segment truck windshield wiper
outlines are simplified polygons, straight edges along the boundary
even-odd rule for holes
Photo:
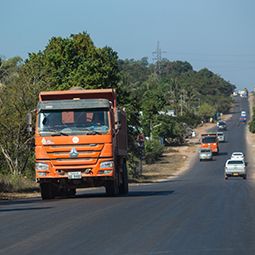
[[[95,130],[91,130],[86,133],[88,135],[93,135],[100,134],[100,135],[103,133]]]
[[[61,131],[56,131],[50,135],[53,136],[61,136],[61,135],[65,136],[69,136],[70,135],[66,133]]]

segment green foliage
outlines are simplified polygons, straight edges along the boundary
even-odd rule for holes
[[[157,140],[154,140],[150,141],[146,141],[145,144],[145,161],[147,164],[151,164],[158,160],[159,158],[162,154],[164,150],[164,146],[160,144],[161,143]]]
[[[113,51],[110,47],[98,48],[95,47],[89,35],[85,33],[79,33],[81,34],[71,35],[70,38],[53,37],[49,42],[44,51],[36,53],[29,54],[29,58],[26,62],[24,67],[27,71],[27,73],[33,74],[29,76],[31,84],[35,79],[44,85],[45,89],[56,90],[68,89],[74,86],[78,86],[84,88],[97,88],[116,87],[119,80],[118,59],[117,53]]]
[[[153,130],[154,132],[154,137],[159,137],[163,138],[164,142],[168,144],[178,144],[183,142],[184,140],[185,133],[185,129],[182,122],[177,121],[175,117],[171,117],[166,115],[160,115],[158,118],[158,123],[157,127]]]
[[[0,95],[0,151],[2,156],[1,161],[1,167],[6,171],[13,174],[23,174],[29,162],[31,162],[32,153],[30,149],[30,145],[32,137],[29,136],[26,131],[26,115],[31,109],[32,104],[36,101],[35,95],[31,92],[31,88],[27,84],[17,81],[2,88]]]
[[[4,60],[0,58],[0,83],[4,84],[8,84],[12,81],[17,77],[19,68],[22,63],[22,59],[19,57],[14,57],[6,60]]]
[[[201,116],[198,116],[200,115],[193,113],[195,112],[191,112],[183,114],[183,116],[179,116],[177,119],[178,122],[182,123],[186,123],[189,127],[194,128],[200,123],[201,123]]]
[[[214,116],[216,112],[216,108],[213,106],[207,103],[203,103],[203,105],[202,103],[198,111],[199,116],[201,116],[201,118],[208,120],[210,118]]]

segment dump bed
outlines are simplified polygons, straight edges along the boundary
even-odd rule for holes
[[[85,99],[108,99],[113,105],[113,107],[116,107],[116,93],[114,89],[101,89],[95,90],[97,89],[81,90],[83,89],[79,90],[75,90],[55,91],[50,91],[40,92],[39,97],[39,101],[61,100]]]

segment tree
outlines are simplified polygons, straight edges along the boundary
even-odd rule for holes
[[[203,105],[202,103],[198,111],[199,114],[203,119],[208,120],[209,118],[214,116],[216,112],[215,106],[214,108],[212,105],[211,105],[207,103],[203,103]]]
[[[30,83],[35,83],[39,82],[46,89],[53,90],[68,89],[74,86],[78,86],[84,88],[116,88],[119,80],[118,59],[117,53],[109,47],[99,48],[95,47],[89,35],[85,33],[79,33],[68,38],[54,37],[50,40],[44,51],[40,51],[36,53],[29,54],[29,58],[25,63],[24,69],[26,69],[30,79]]]

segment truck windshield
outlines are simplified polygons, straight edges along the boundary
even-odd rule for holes
[[[242,165],[245,163],[243,161],[233,160],[232,160],[227,163],[230,165],[235,164],[235,165],[239,164]]]
[[[49,111],[45,110],[39,112],[38,126],[38,130],[41,135],[50,135],[54,136],[67,135],[92,134],[90,135],[99,134],[106,134],[109,130],[109,122],[108,113],[109,113],[108,109],[79,109],[75,110],[74,109],[70,110],[51,110]]]
[[[202,138],[202,143],[216,143],[217,141],[217,140],[216,136],[207,136]]]

